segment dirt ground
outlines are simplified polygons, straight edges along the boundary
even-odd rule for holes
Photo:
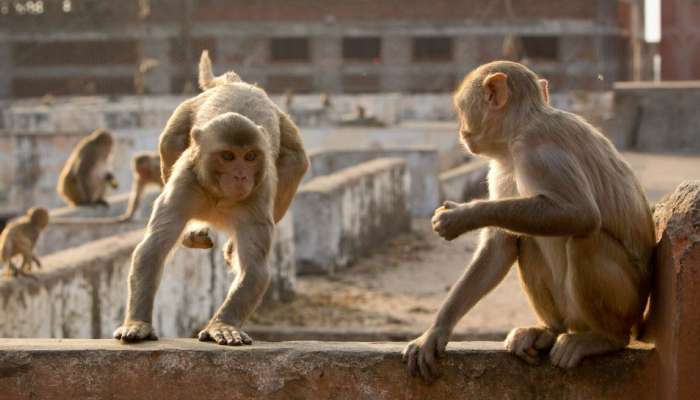
[[[415,219],[413,223],[413,231],[390,241],[374,254],[331,276],[302,276],[298,278],[297,295],[291,303],[270,305],[259,309],[251,322],[258,325],[298,327],[365,329],[383,329],[419,332],[428,327],[451,285],[464,270],[471,257],[476,245],[477,233],[471,233],[452,242],[446,242],[433,233],[428,219]],[[534,324],[535,319],[519,286],[516,267],[511,272],[499,286],[476,306],[461,322],[455,332],[471,336],[483,334],[505,333],[515,325]]]
[[[256,325],[270,328],[279,327],[327,328],[352,330],[373,329],[396,331],[420,332],[428,327],[451,285],[464,270],[473,253],[478,233],[473,232],[452,242],[446,242],[433,233],[428,218],[413,220],[413,231],[391,240],[371,256],[364,258],[333,276],[302,276],[298,278],[297,297],[291,303],[263,306],[250,321]],[[503,335],[513,327],[534,324],[536,320],[519,285],[516,266],[502,283],[462,319],[454,333],[468,336]],[[625,157],[638,175],[652,202],[658,201],[664,194],[670,192],[683,180],[700,178],[700,156],[667,154],[624,153]]]

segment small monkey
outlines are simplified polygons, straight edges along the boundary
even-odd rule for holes
[[[143,152],[135,155],[132,159],[133,182],[128,204],[127,209],[124,214],[118,219],[121,223],[132,219],[134,214],[140,203],[144,189],[149,184],[154,184],[163,187],[163,183],[161,175],[160,158],[160,154],[153,152]]]
[[[113,147],[113,135],[107,131],[98,129],[80,141],[66,162],[60,174],[57,187],[57,192],[68,204],[73,206],[96,205],[109,206],[104,198],[107,185],[115,189],[119,186],[112,173],[107,170],[107,163]]]
[[[433,229],[443,238],[451,240],[466,232],[482,228],[480,244],[469,267],[451,290],[430,328],[406,347],[402,355],[410,372],[430,381],[438,375],[436,358],[443,354],[451,333],[460,318],[503,279],[517,260],[522,285],[541,323],[537,326],[512,329],[505,342],[506,349],[528,363],[537,363],[542,352],[548,352],[551,363],[558,367],[573,368],[584,358],[621,349],[628,344],[632,328],[639,323],[648,298],[651,276],[651,256],[655,243],[654,225],[646,197],[631,169],[606,137],[579,116],[548,106],[546,87],[530,69],[518,63],[497,61],[479,67],[467,75],[453,98],[460,120],[460,137],[469,151],[490,158],[489,199],[460,204],[448,202],[436,210],[432,219]]]
[[[215,78],[211,70],[211,62],[205,50],[200,61],[200,83],[203,93],[182,103],[174,112],[160,136],[161,171],[165,187],[156,201],[143,241],[134,250],[128,284],[129,288],[125,321],[114,333],[115,338],[127,342],[156,338],[152,323],[152,312],[154,300],[166,258],[190,221],[200,221],[228,233],[230,238],[225,247],[224,257],[238,272],[225,301],[199,335],[199,340],[216,342],[222,345],[252,344],[252,339],[240,329],[260,301],[269,284],[270,274],[267,264],[274,226],[284,215],[309,164],[298,129],[289,117],[276,106],[261,88],[242,82],[234,72]]]
[[[41,263],[34,253],[33,250],[41,232],[47,226],[49,219],[49,215],[47,209],[40,207],[35,207],[28,210],[26,214],[10,221],[0,235],[0,253],[3,264],[6,264],[5,276],[14,277],[23,274],[27,274],[31,272],[31,266],[34,262],[37,267],[41,268]],[[12,260],[16,255],[21,255],[23,259],[19,269],[15,266]]]

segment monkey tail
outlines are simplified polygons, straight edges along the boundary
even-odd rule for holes
[[[203,50],[200,58],[198,82],[202,91],[227,83],[242,82],[241,78],[234,72],[230,71],[218,77],[214,75],[211,59],[210,59],[208,50]]]

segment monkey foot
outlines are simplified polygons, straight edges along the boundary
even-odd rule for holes
[[[246,345],[251,345],[253,342],[249,335],[234,326],[218,321],[216,322],[210,322],[208,326],[198,334],[198,339],[201,341],[214,341],[221,345],[231,345],[235,346]]]
[[[547,328],[539,327],[526,327],[524,328],[516,328],[511,331],[504,342],[506,350],[530,364],[535,364],[539,362],[539,352],[550,348],[554,345],[556,338],[556,334]]]
[[[135,342],[145,340],[156,340],[158,339],[151,324],[143,321],[128,321],[114,331],[113,337],[118,340],[122,340],[124,342]]]
[[[204,249],[208,249],[213,247],[213,242],[209,236],[209,231],[207,227],[202,229],[188,232],[183,238],[182,243],[185,247],[191,248]]]
[[[559,335],[550,352],[550,358],[553,365],[564,368],[572,368],[579,364],[582,359],[589,356],[603,354],[624,348],[625,344],[614,342],[602,336],[589,332],[581,333],[567,333]]]

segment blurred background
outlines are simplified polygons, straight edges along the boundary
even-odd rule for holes
[[[233,68],[245,81],[259,84],[299,124],[313,162],[307,181],[352,167],[375,158],[399,156],[407,161],[406,218],[411,221],[365,243],[360,239],[368,233],[356,227],[341,227],[343,243],[358,242],[352,253],[322,260],[308,241],[308,230],[315,229],[307,214],[288,222],[277,257],[275,294],[255,316],[251,328],[262,338],[400,339],[413,336],[427,327],[450,285],[463,270],[474,250],[475,234],[467,235],[454,243],[444,243],[430,231],[429,215],[445,199],[465,201],[485,195],[485,161],[469,157],[459,144],[451,94],[463,77],[478,65],[501,58],[522,62],[549,81],[552,105],[584,115],[610,137],[639,175],[653,203],[685,179],[699,179],[700,175],[700,0],[431,0],[373,0],[337,1],[313,0],[35,0],[0,0],[0,225],[35,204],[51,208],[52,215],[100,215],[123,207],[133,176],[128,167],[132,155],[143,150],[156,150],[158,135],[177,104],[197,93],[197,64],[202,50],[209,50],[217,75]],[[99,296],[87,295],[79,273],[65,275],[60,293],[51,283],[58,277],[37,275],[40,281],[3,281],[0,290],[15,295],[3,298],[4,336],[106,337],[121,318],[128,258],[135,242],[120,239],[110,245],[125,248],[106,266],[92,259],[94,268],[123,271],[100,281]],[[111,162],[120,187],[111,200],[111,211],[67,211],[55,188],[58,174],[79,139],[98,128],[108,129],[117,139]],[[166,335],[188,335],[197,328],[220,300],[232,276],[186,270],[178,279],[195,282],[182,287],[169,277],[168,305],[156,309],[163,320],[178,320],[164,329]],[[518,286],[517,276],[512,274],[458,326],[458,336],[499,338],[514,325],[532,323],[534,318]],[[48,267],[77,268],[64,252],[122,232],[144,228],[148,207],[133,224],[95,228],[50,228],[37,246]],[[360,222],[377,216],[361,214],[368,201],[361,196],[345,207]],[[81,302],[97,302],[104,295],[114,300],[97,315]],[[38,285],[46,290],[35,300],[26,288]],[[213,276],[221,280],[219,290],[208,286]],[[59,309],[46,298],[64,299]],[[191,254],[188,263],[205,262]],[[284,326],[288,336],[275,336]]]

